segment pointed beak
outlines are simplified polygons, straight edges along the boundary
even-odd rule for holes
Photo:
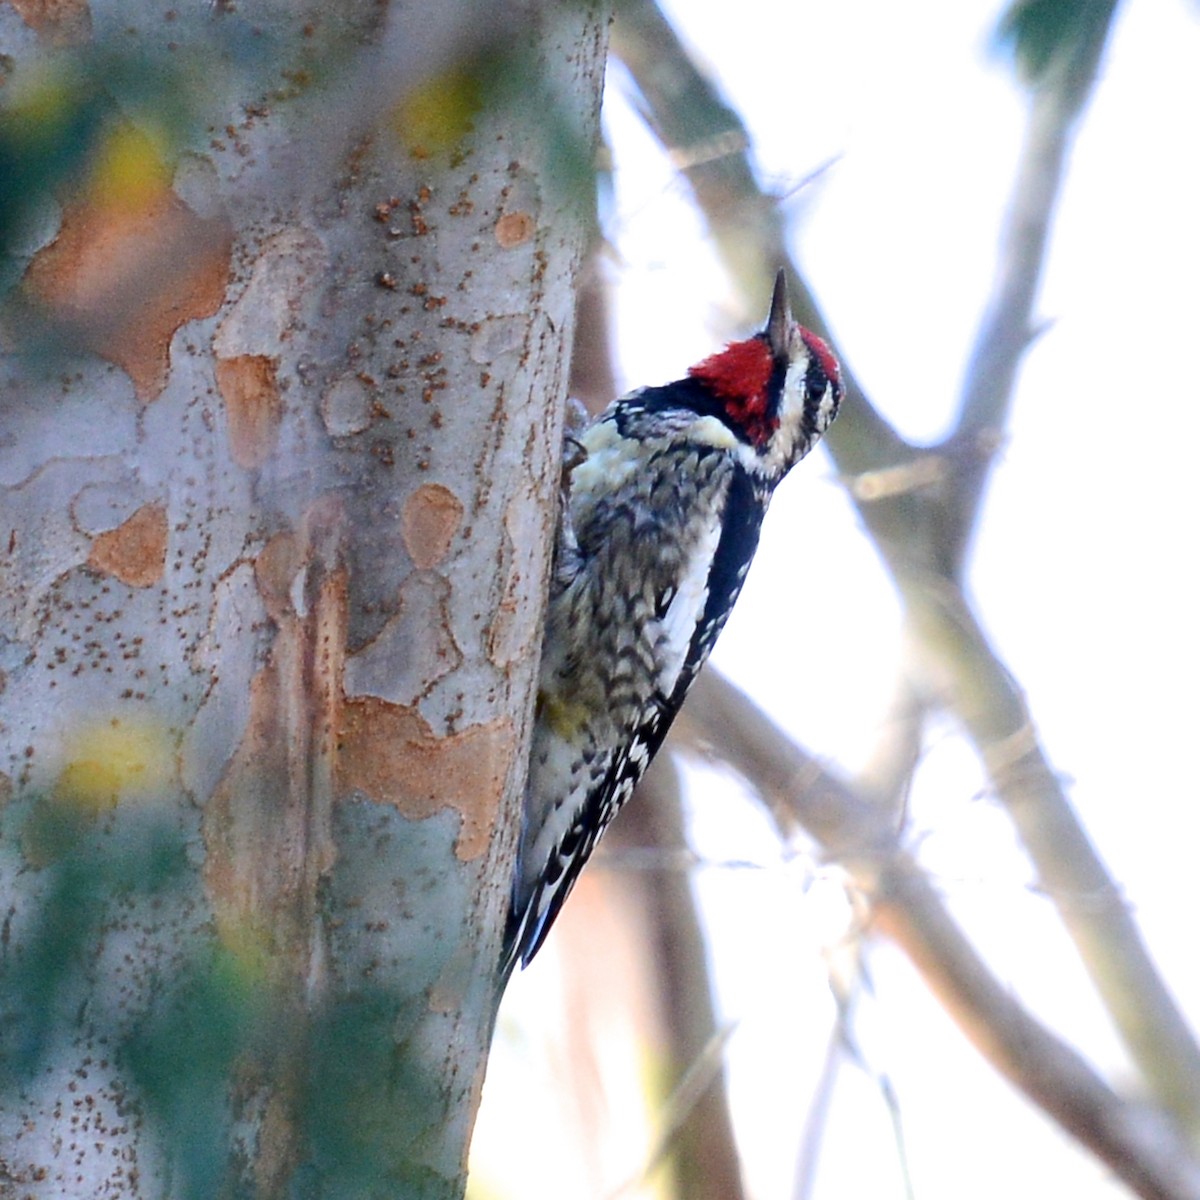
[[[789,351],[789,334],[793,321],[788,300],[785,271],[781,268],[776,276],[770,312],[766,329],[767,339],[773,354],[778,359],[787,358]]]

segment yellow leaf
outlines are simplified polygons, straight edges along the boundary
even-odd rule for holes
[[[68,739],[66,764],[59,776],[57,798],[93,810],[114,806],[121,801],[151,799],[159,794],[170,779],[172,768],[171,748],[165,729],[149,721],[132,722],[113,719],[107,722],[86,725],[73,732]]]
[[[471,130],[473,117],[481,106],[480,86],[476,75],[457,67],[432,77],[409,92],[394,109],[392,123],[404,143],[413,154],[423,156],[452,146]]]
[[[170,187],[170,171],[164,160],[165,139],[151,132],[125,123],[114,127],[101,142],[88,184],[89,197],[96,203],[107,207],[142,208]]]

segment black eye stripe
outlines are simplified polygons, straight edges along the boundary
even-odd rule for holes
[[[829,380],[826,372],[814,354],[810,359],[806,372],[805,383],[808,396],[811,400],[818,400],[823,397],[826,389],[829,385]]]

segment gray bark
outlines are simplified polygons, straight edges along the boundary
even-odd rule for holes
[[[605,46],[605,23],[596,7],[352,3],[338,8],[242,3],[193,12],[102,0],[91,5],[0,7],[0,50],[21,69],[68,45],[74,74],[61,99],[95,122],[77,168],[23,207],[10,235],[0,379],[0,960],[0,1196],[458,1196],[497,1002],[495,968],[515,833],[558,474],[561,409]]]

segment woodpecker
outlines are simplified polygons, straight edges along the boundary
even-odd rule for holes
[[[779,271],[765,330],[706,358],[675,383],[638,389],[615,401],[578,436],[568,438],[563,500],[547,611],[524,813],[501,969],[506,978],[517,962],[529,965],[596,844],[650,764],[723,627],[742,588],[772,493],[789,469],[811,450],[837,413],[843,392],[839,365],[825,341],[792,320],[783,271]]]

